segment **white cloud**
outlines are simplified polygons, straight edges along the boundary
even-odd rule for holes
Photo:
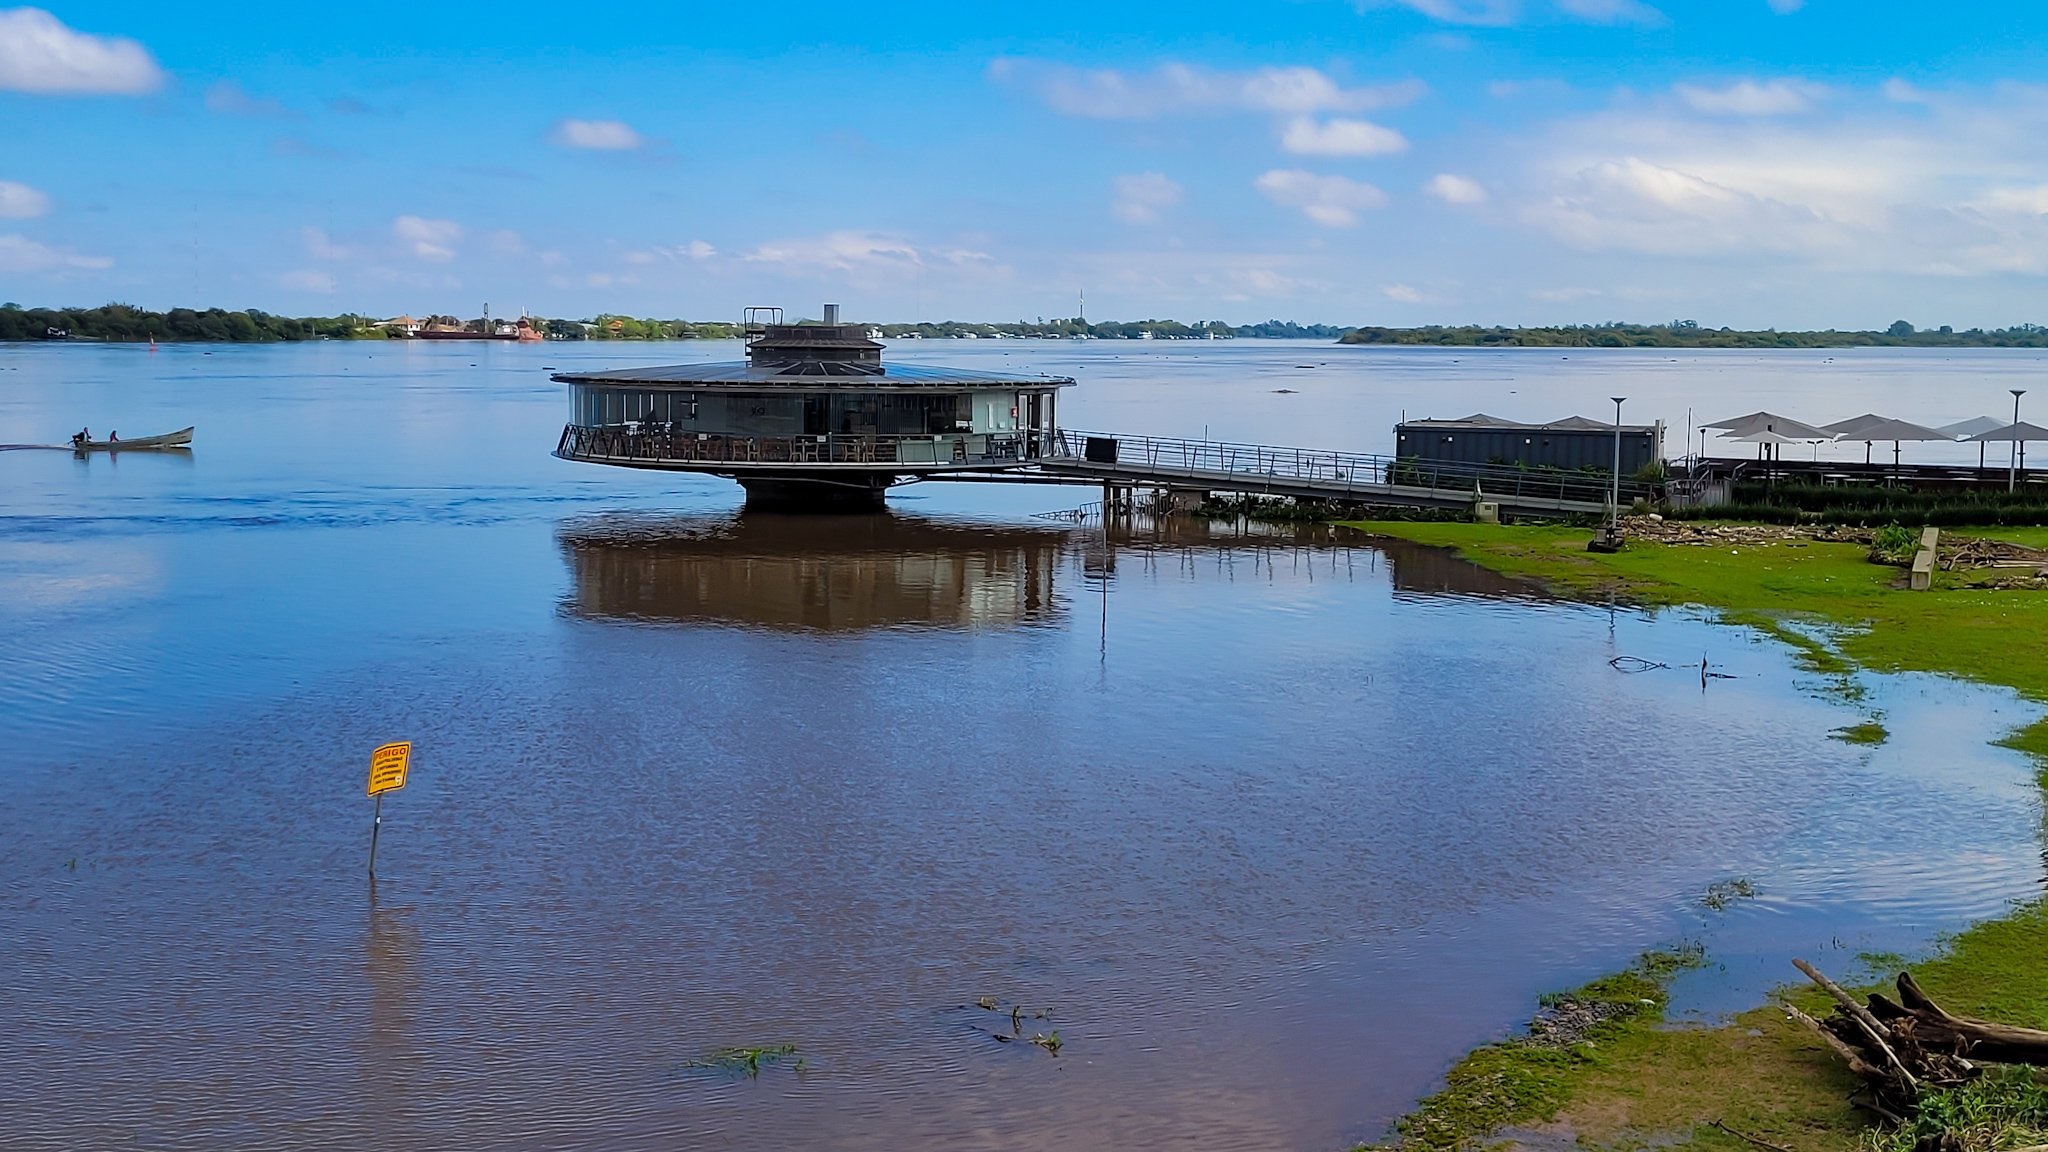
[[[1360,7],[1366,9],[1391,6],[1405,7],[1433,19],[1451,23],[1488,26],[1499,26],[1513,23],[1520,14],[1521,7],[1517,0],[1360,0]]]
[[[1521,21],[1527,14],[1527,6],[1519,0],[1356,0],[1361,10],[1394,6],[1403,7],[1441,22],[1477,26],[1507,26]],[[1563,18],[1599,23],[1663,24],[1667,21],[1663,13],[1640,0],[1550,0],[1545,10]]]
[[[1814,100],[1824,92],[1818,86],[1795,80],[1779,80],[1760,82],[1745,79],[1721,88],[1709,88],[1686,84],[1674,85],[1674,90],[1685,104],[1696,111],[1714,115],[1739,116],[1778,116],[1810,111]]]
[[[622,121],[565,119],[557,123],[552,134],[553,141],[560,146],[576,149],[607,151],[628,151],[640,148],[644,141],[637,131]]]
[[[743,256],[749,262],[816,271],[821,270],[841,272],[913,272],[925,263],[923,255],[908,241],[902,238],[868,231],[844,230],[817,237],[785,240],[762,244]]]
[[[82,255],[68,249],[52,247],[16,234],[0,235],[0,272],[16,272],[25,273],[73,270],[99,270],[111,267],[114,262],[110,257]]]
[[[254,98],[233,80],[222,80],[209,87],[204,98],[205,108],[219,114],[258,118],[289,118],[296,114],[273,98]]]
[[[992,78],[1028,87],[1055,110],[1068,115],[1101,119],[1146,119],[1174,113],[1251,111],[1287,115],[1303,115],[1320,112],[1356,112],[1407,105],[1427,90],[1419,80],[1348,88],[1318,69],[1306,67],[1272,67],[1241,71],[1217,70],[1170,62],[1143,74],[1112,69],[1085,70],[1047,62],[1019,59],[999,59],[989,67]]]
[[[1567,15],[1598,23],[1629,23],[1647,25],[1660,25],[1666,22],[1665,14],[1638,0],[1555,0],[1557,7]]]
[[[1581,287],[1560,288],[1531,290],[1528,294],[1530,299],[1546,303],[1568,303],[1604,295],[1600,289]]]
[[[1683,109],[1629,110],[1561,122],[1530,140],[1529,168],[1497,186],[1519,219],[1578,249],[1691,259],[1785,280],[1765,268],[1795,269],[1802,278],[1828,273],[1962,277],[2048,272],[2048,89],[2007,86],[1940,92],[1924,107],[1903,108],[1871,91],[1839,93],[1810,117],[1795,120],[1687,114]]]
[[[667,246],[655,245],[645,249],[627,251],[622,258],[628,263],[646,265],[662,260],[677,262],[685,260],[700,262],[708,260],[717,254],[717,250],[710,244],[701,240],[694,240],[686,244]]]
[[[1409,142],[1400,132],[1367,121],[1354,119],[1334,119],[1320,123],[1308,117],[1300,117],[1289,122],[1282,138],[1282,148],[1293,154],[1351,157],[1383,155],[1405,151]]]
[[[22,183],[0,180],[0,218],[22,219],[39,217],[49,212],[50,200],[45,193]]]
[[[1488,198],[1487,189],[1475,180],[1455,174],[1442,173],[1435,176],[1425,184],[1423,189],[1426,194],[1447,204],[1462,205],[1472,205],[1485,202]]]
[[[305,249],[311,258],[322,261],[340,261],[352,258],[353,251],[336,242],[325,230],[314,227],[301,228],[300,233]]]
[[[1889,100],[1900,103],[1928,103],[1928,95],[1905,80],[1895,77],[1885,81],[1881,89],[1884,96]]]
[[[0,90],[47,94],[143,94],[158,90],[165,76],[147,50],[135,40],[91,35],[72,30],[46,11],[26,7],[0,11]]]
[[[325,294],[335,291],[337,284],[335,277],[328,273],[312,269],[301,269],[286,273],[279,278],[281,284],[285,287],[301,291]]]
[[[1156,224],[1163,218],[1164,213],[1180,203],[1184,194],[1183,187],[1160,172],[1119,175],[1113,183],[1114,191],[1112,210],[1119,219],[1138,224]]]
[[[392,222],[393,236],[409,245],[412,252],[418,258],[435,262],[447,262],[455,257],[454,245],[462,237],[463,229],[453,221],[424,218],[412,215],[401,215]]]
[[[1275,203],[1299,210],[1312,221],[1327,227],[1349,227],[1356,224],[1358,212],[1383,206],[1388,198],[1375,186],[1341,177],[1321,175],[1301,170],[1272,170],[1256,178],[1255,187]]]
[[[517,256],[527,253],[527,246],[522,236],[516,231],[508,229],[500,229],[488,233],[484,238],[485,243],[493,253],[504,256]]]
[[[2002,213],[2023,215],[2048,216],[2048,184],[2025,187],[2006,187],[1993,189],[1973,202],[1971,206],[1983,211],[1996,214]]]
[[[1426,302],[1427,298],[1423,292],[1407,284],[1398,283],[1385,286],[1381,290],[1383,295],[1389,299],[1399,302],[1417,304]]]

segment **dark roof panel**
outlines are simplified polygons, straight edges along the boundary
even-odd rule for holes
[[[628,386],[737,388],[753,386],[812,389],[820,386],[864,388],[1011,387],[1066,387],[1075,384],[1071,377],[992,373],[953,368],[837,361],[802,360],[778,364],[752,364],[745,362],[720,362],[608,370],[559,372],[552,377],[556,382]]]

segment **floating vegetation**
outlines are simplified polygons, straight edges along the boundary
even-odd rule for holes
[[[1701,903],[1708,911],[1721,912],[1737,901],[1754,898],[1758,893],[1755,883],[1746,878],[1738,877],[1716,882],[1708,886],[1701,898]]]
[[[1007,1015],[1009,1019],[1009,1031],[988,1028],[977,1023],[969,1026],[1001,1044],[1024,1040],[1056,1057],[1063,1044],[1057,1031],[1049,1033],[1034,1033],[1026,1038],[1023,1027],[1027,1020],[1050,1020],[1054,1014],[1051,1007],[1029,1008],[1019,1003],[1010,1003],[1007,1007],[995,997],[981,996],[970,1006],[962,1006],[963,1010],[977,1009],[986,1012]]]
[[[1880,745],[1888,741],[1889,733],[1883,724],[1874,720],[1834,729],[1830,734],[1832,738],[1845,743],[1870,746]]]
[[[703,1059],[686,1062],[683,1067],[689,1070],[711,1071],[757,1078],[764,1067],[773,1067],[797,1055],[797,1047],[791,1044],[761,1047],[732,1047],[720,1049]],[[808,1062],[798,1056],[791,1065],[794,1071],[804,1072]]]

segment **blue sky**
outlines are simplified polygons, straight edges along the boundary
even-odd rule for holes
[[[862,319],[1003,319],[1071,314],[1085,288],[1091,317],[1411,323],[1694,319],[1738,326],[2002,325],[2048,318],[2048,26],[2037,2],[1798,0],[1302,0],[1164,5],[1057,0],[1026,6],[959,4],[575,7],[510,3],[489,7],[70,4],[0,10],[0,298],[29,303],[221,304],[296,313],[511,312],[726,317],[759,302],[810,314],[831,298]]]

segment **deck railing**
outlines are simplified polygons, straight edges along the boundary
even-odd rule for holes
[[[1370,496],[1374,489],[1391,486],[1499,496],[1604,504],[1610,499],[1611,481],[1609,474],[1499,465],[1424,461],[1415,458],[1171,438],[1114,436],[1110,434],[1063,430],[1054,435],[1053,459],[1079,467],[1094,465],[1141,471],[1157,476],[1184,474],[1192,483],[1227,475],[1233,482],[1309,484],[1337,495],[1348,491]],[[1619,491],[1623,503],[1653,494],[1648,486],[1624,478]]]
[[[660,464],[813,465],[984,467],[1015,465],[1048,453],[1053,449],[1052,438],[1023,432],[923,435],[870,435],[845,433],[786,436],[741,436],[638,426],[570,426],[564,428],[555,454],[560,458],[641,461]]]

